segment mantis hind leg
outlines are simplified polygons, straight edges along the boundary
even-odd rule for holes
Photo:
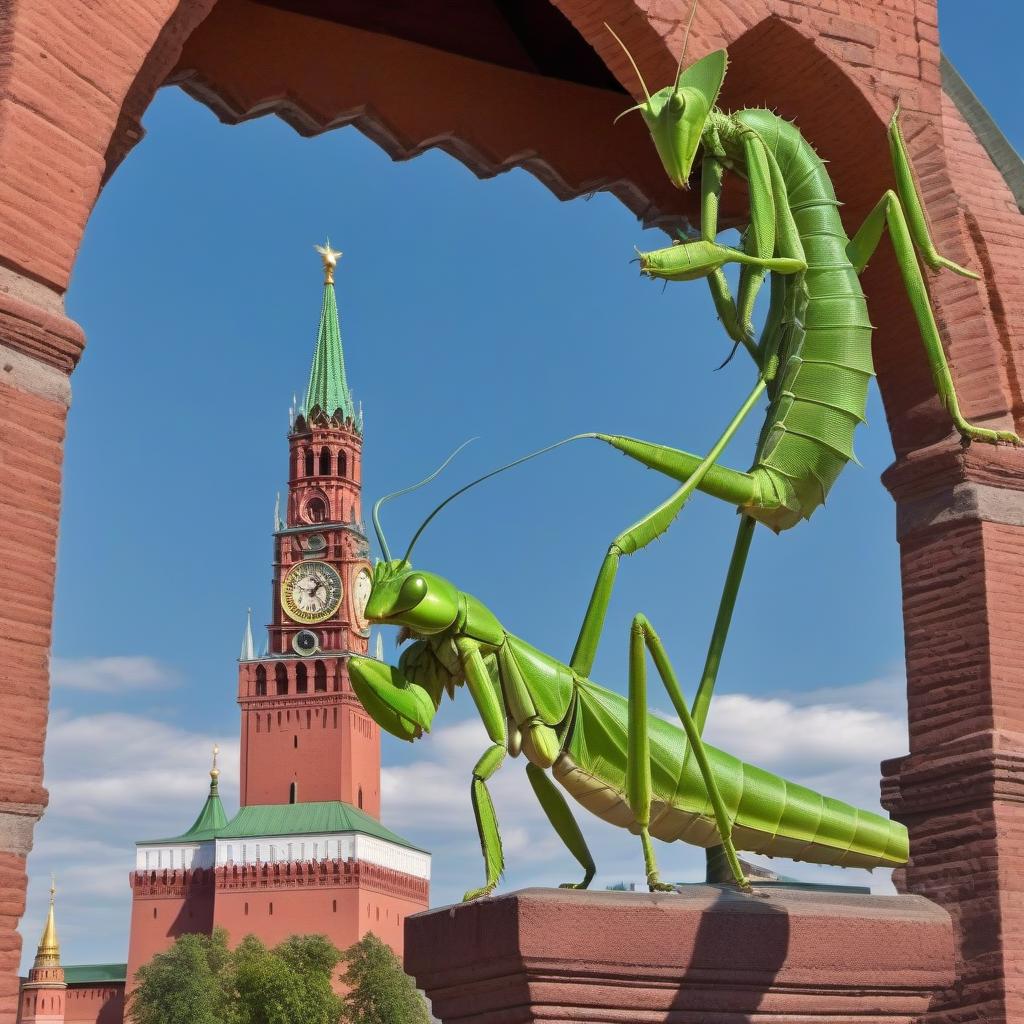
[[[915,251],[919,251],[926,264],[933,269],[945,268],[963,276],[976,279],[977,275],[939,254],[930,236],[922,204],[915,185],[909,157],[899,128],[897,111],[890,122],[889,137],[896,175],[897,191],[888,190],[881,198],[847,246],[847,254],[856,271],[860,274],[879,244],[883,229],[888,227],[900,271],[920,332],[938,395],[959,433],[965,438],[991,442],[1005,441],[1020,445],[1024,443],[1016,433],[975,426],[965,419],[960,409],[954,384],[931,306],[926,284]]]
[[[604,623],[620,558],[644,548],[667,530],[695,490],[699,489],[734,504],[747,504],[756,500],[758,489],[751,475],[716,467],[718,458],[766,388],[766,380],[762,377],[717,442],[703,459],[688,453],[664,449],[660,450],[679,457],[682,464],[678,478],[684,479],[682,485],[663,503],[613,540],[602,563],[570,662],[571,668],[580,675],[589,676]],[[631,454],[628,444],[654,449],[659,447],[608,435],[594,435]]]
[[[640,830],[649,887],[655,892],[674,889],[660,881],[649,832],[652,793],[648,723],[646,672],[646,652],[650,652],[663,684],[678,715],[705,786],[726,859],[736,882],[742,889],[749,891],[750,885],[741,868],[732,839],[732,824],[699,732],[687,706],[661,640],[644,615],[637,614],[631,628],[629,655],[629,691],[626,790],[627,800]],[[681,768],[687,752],[683,749],[679,754]]]
[[[563,883],[560,888],[587,889],[594,877],[596,869],[592,856],[580,829],[563,795],[550,779],[543,769],[532,763],[527,763],[526,772],[533,789],[550,823],[567,848],[583,868],[585,873],[582,883]]]

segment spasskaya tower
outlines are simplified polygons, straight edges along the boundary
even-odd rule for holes
[[[367,653],[369,629],[363,615],[371,578],[361,512],[362,417],[353,404],[345,369],[333,277],[340,254],[328,245],[317,248],[323,258],[325,278],[317,342],[304,401],[290,411],[288,491],[284,522],[275,510],[272,613],[265,656],[256,657],[248,624],[239,667],[238,699],[241,709],[241,806],[338,800],[380,818],[380,736],[378,726],[365,714],[348,680],[347,656]]]

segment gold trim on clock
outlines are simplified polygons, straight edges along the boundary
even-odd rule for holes
[[[335,568],[327,562],[316,560],[304,560],[293,566],[282,580],[280,591],[281,606],[287,616],[297,623],[312,624],[322,622],[334,615],[342,605],[344,595],[341,577]]]

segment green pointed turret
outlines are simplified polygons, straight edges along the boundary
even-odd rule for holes
[[[213,765],[210,772],[211,782],[207,799],[199,815],[191,827],[179,837],[174,837],[179,841],[201,841],[215,838],[219,831],[225,827],[228,821],[219,794],[218,786],[220,772],[217,766],[217,756],[220,749],[215,745],[213,755]]]
[[[347,382],[334,286],[333,272],[341,253],[332,249],[328,241],[327,246],[315,246],[323,259],[325,274],[323,300],[317,342],[302,412],[309,420],[317,411],[329,420],[336,416],[342,420],[356,420],[355,411]]]

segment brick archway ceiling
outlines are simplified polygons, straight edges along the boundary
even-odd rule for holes
[[[355,0],[221,0],[190,37],[168,82],[179,85],[230,124],[273,112],[306,136],[352,123],[398,161],[440,147],[483,178],[522,166],[564,200],[602,189],[613,193],[646,224],[672,228],[684,218],[697,222],[696,193],[680,193],[668,185],[638,116],[611,122],[641,92],[633,71],[602,23],[607,19],[628,44],[652,89],[671,80],[684,29],[682,20],[658,21],[656,3],[606,3],[598,13],[583,13],[575,0],[533,0],[457,0],[453,13],[443,4],[405,0],[383,7]],[[977,265],[941,152],[940,86],[906,95],[905,81],[850,60],[872,45],[871,29],[807,7],[798,26],[772,14],[767,0],[722,0],[699,7],[688,46],[693,56],[726,44],[731,61],[720,103],[726,108],[766,105],[797,122],[829,163],[851,232],[893,181],[884,127],[899,95],[905,108],[904,126],[914,152],[933,154],[930,163],[918,165],[940,247],[962,262]],[[876,363],[896,451],[948,434],[890,247],[884,243],[864,279],[877,327]],[[1003,360],[994,350],[988,371],[960,385],[965,407],[978,419],[1006,414],[1007,375],[994,390],[990,368]],[[985,298],[973,283],[943,275],[932,282],[936,297],[991,323]],[[723,224],[739,223],[746,209],[745,186],[734,176],[724,197]],[[688,4],[662,5],[685,15]]]

